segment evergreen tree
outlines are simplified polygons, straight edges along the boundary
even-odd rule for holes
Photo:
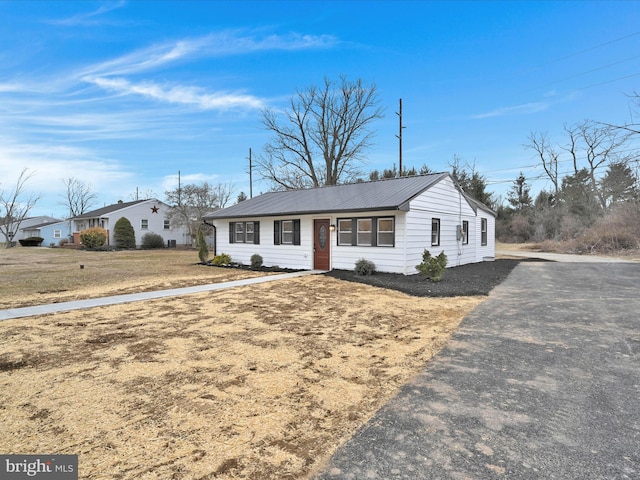
[[[136,249],[135,233],[134,229],[130,221],[125,217],[121,217],[116,223],[114,227],[114,239],[117,247],[124,249]]]
[[[526,178],[521,171],[520,174],[507,194],[509,202],[516,211],[520,211],[532,205],[532,199],[530,195],[530,186],[526,182]]]
[[[608,207],[613,206],[619,203],[631,200],[638,198],[638,191],[636,185],[636,179],[630,167],[624,162],[613,162],[608,167],[604,177],[600,181],[600,188]]]

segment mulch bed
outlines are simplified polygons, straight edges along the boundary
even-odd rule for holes
[[[379,272],[373,275],[364,276],[358,275],[353,271],[345,270],[333,270],[325,275],[342,280],[356,282],[399,291],[410,295],[424,297],[446,297],[465,296],[488,295],[493,288],[501,283],[518,264],[529,259],[498,259],[490,262],[482,262],[447,268],[443,278],[438,282],[433,282],[419,274],[413,275],[407,275]],[[540,259],[531,259],[536,261]]]

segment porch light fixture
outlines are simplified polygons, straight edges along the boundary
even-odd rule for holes
[[[336,228],[335,224],[331,224],[329,228],[330,231],[333,232],[334,232]]]

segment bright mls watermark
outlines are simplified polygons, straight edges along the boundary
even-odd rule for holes
[[[54,480],[78,480],[78,455],[0,455],[0,479],[5,480],[33,479]]]

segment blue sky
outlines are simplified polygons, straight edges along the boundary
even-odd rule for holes
[[[403,100],[403,165],[446,171],[455,154],[489,179],[489,190],[503,196],[521,170],[531,179],[542,175],[533,151],[523,147],[532,131],[548,132],[550,139],[563,143],[563,126],[587,119],[616,123],[628,121],[632,113],[628,95],[640,90],[640,2],[475,2],[299,1],[295,2],[133,1],[0,1],[0,188],[9,189],[25,166],[34,174],[28,188],[43,195],[32,214],[65,217],[63,178],[74,177],[90,184],[98,197],[95,208],[151,192],[163,200],[165,191],[177,187],[178,170],[184,182],[232,183],[235,193],[249,192],[248,148],[258,155],[269,138],[261,123],[262,108],[281,109],[296,91],[342,75],[376,85],[386,116],[372,125],[376,133],[366,169],[383,169],[398,163],[398,102]],[[254,195],[267,189],[267,184],[254,180]],[[533,192],[549,186],[544,179],[533,182]]]

